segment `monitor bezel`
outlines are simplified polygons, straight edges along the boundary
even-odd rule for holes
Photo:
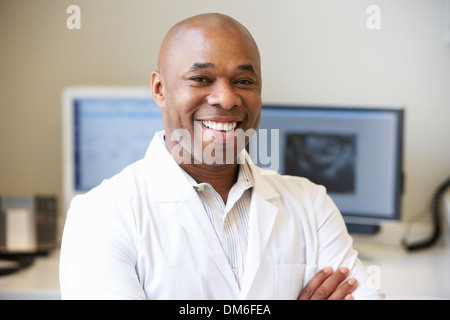
[[[63,201],[63,207],[64,213],[67,213],[71,202],[74,197],[85,192],[80,192],[76,190],[75,181],[75,153],[74,146],[75,136],[74,138],[75,130],[74,126],[75,116],[75,101],[81,99],[102,99],[115,98],[119,99],[123,98],[128,99],[143,99],[152,98],[151,88],[146,86],[72,86],[64,89],[62,95],[62,159],[63,163],[62,167]]]

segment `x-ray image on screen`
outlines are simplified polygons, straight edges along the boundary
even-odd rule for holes
[[[337,193],[350,194],[355,193],[355,179],[356,169],[355,158],[356,160],[357,139],[356,135],[352,135],[313,133],[291,133],[286,135],[286,148],[285,169],[287,174],[305,177],[318,184],[324,185],[329,192]]]

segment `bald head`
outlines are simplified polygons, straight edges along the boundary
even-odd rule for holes
[[[223,142],[219,155],[231,154],[231,158],[238,156],[238,143],[227,143],[238,139],[237,134],[251,129],[255,130],[259,124],[261,105],[261,90],[262,86],[260,56],[256,43],[246,28],[234,19],[222,14],[202,14],[179,22],[168,31],[162,43],[158,60],[159,70],[152,71],[152,94],[155,101],[162,109],[165,134],[167,150],[178,150],[179,146],[198,161],[202,161],[202,152]],[[188,132],[191,137],[198,136],[194,131],[199,130],[206,133],[201,136],[201,152],[185,139],[179,145],[176,134],[180,128],[184,132]],[[234,126],[225,134],[220,126]],[[216,129],[204,125],[218,122]]]
[[[165,68],[175,58],[179,51],[186,52],[189,46],[186,40],[195,33],[198,39],[214,43],[213,45],[219,46],[224,44],[224,40],[229,39],[240,42],[242,46],[248,46],[254,51],[259,61],[259,53],[257,45],[250,33],[243,25],[234,19],[226,15],[217,13],[208,13],[194,16],[179,22],[172,27],[167,33],[162,43],[158,58],[158,69],[163,72]]]

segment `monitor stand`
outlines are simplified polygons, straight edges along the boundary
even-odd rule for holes
[[[380,230],[380,226],[378,225],[368,225],[362,224],[346,223],[347,229],[350,234],[358,234],[369,235],[373,235],[377,234]]]

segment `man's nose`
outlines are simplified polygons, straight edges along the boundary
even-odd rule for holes
[[[220,107],[226,110],[228,110],[236,106],[240,106],[242,101],[241,100],[241,96],[236,92],[236,88],[230,83],[226,81],[218,81],[211,87],[212,91],[208,97],[207,101],[209,105]]]

